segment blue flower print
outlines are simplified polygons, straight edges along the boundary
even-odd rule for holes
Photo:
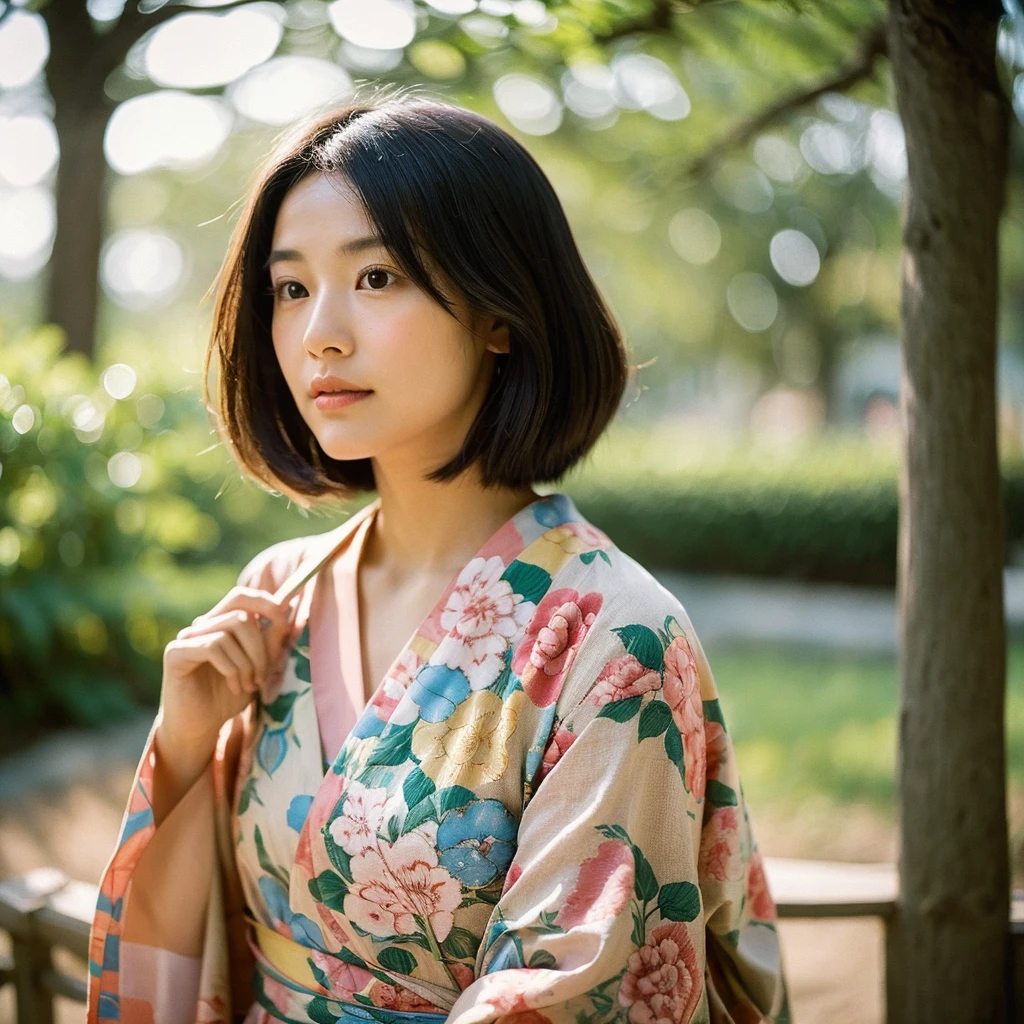
[[[472,801],[467,806],[450,811],[438,827],[437,842],[440,863],[455,877],[468,887],[482,887],[487,885],[497,876],[506,872],[516,852],[517,822],[499,800]]]
[[[420,716],[424,721],[434,724],[447,720],[470,693],[469,681],[461,670],[449,668],[448,666],[428,664],[419,671],[410,685],[409,692],[410,697],[421,709]]]

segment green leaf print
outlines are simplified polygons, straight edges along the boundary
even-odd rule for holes
[[[280,882],[288,891],[289,885],[289,880],[286,874],[272,862],[266,849],[259,826],[254,826],[254,841],[260,866],[266,873]]]
[[[638,899],[644,902],[653,899],[658,892],[658,883],[652,867],[639,847],[632,845],[635,868],[635,891]]]
[[[387,829],[388,841],[393,844],[397,839],[399,835],[399,820],[397,815],[393,815],[389,820],[387,824]]]
[[[314,1024],[336,1024],[341,1018],[343,1009],[339,1002],[329,1000],[322,996],[315,996],[306,1006],[306,1014]],[[337,1012],[332,1012],[333,1007],[337,1007]]]
[[[664,664],[664,651],[661,643],[656,633],[647,626],[640,624],[632,624],[621,627],[614,627],[612,631],[617,634],[625,647],[626,651],[634,657],[647,668],[661,672]]]
[[[630,697],[608,703],[603,705],[597,716],[611,719],[620,723],[628,721],[634,717],[640,711],[642,700],[642,695],[635,695]]]
[[[672,721],[671,710],[665,701],[658,699],[653,699],[643,709],[640,715],[638,735],[639,741],[662,734],[668,728]]]
[[[409,833],[428,820],[438,821],[435,803],[433,797],[428,797],[421,800],[416,806],[411,808],[406,816],[403,828],[403,834]]]
[[[461,786],[450,786],[438,792],[439,812],[442,817],[449,811],[455,808],[463,808],[478,797],[470,790]]]
[[[502,579],[506,580],[511,586],[513,593],[521,595],[524,600],[535,604],[539,602],[551,587],[551,574],[539,566],[517,560],[513,560],[502,575]]]
[[[403,794],[407,808],[413,809],[423,800],[435,791],[435,784],[417,765],[409,773],[403,782]],[[404,831],[409,830],[408,825]]]
[[[596,827],[599,832],[607,838],[619,840],[628,844],[632,845],[629,835],[623,827],[618,825],[603,824]]]
[[[261,807],[263,803],[255,789],[256,781],[255,777],[250,777],[243,786],[239,797],[238,808],[238,816],[244,815],[248,809],[251,800],[255,800]]]
[[[416,722],[398,726],[387,726],[379,741],[375,747],[367,763],[367,767],[374,765],[396,765],[405,764],[411,758],[411,742],[413,730]]]
[[[588,565],[593,561],[597,554],[596,550],[579,553],[579,558],[583,563]]]
[[[290,691],[282,694],[269,704],[264,706],[265,713],[274,721],[284,723],[290,716],[295,702],[297,698],[309,692],[309,688],[301,691]]]
[[[705,796],[708,801],[719,806],[736,806],[738,802],[736,792],[730,787],[715,779],[707,780]]]
[[[325,824],[322,831],[326,851],[331,862],[344,879],[351,882],[352,878],[350,863],[352,858],[344,849],[335,842],[329,831],[329,824]]]
[[[700,912],[700,894],[696,886],[690,882],[676,882],[663,885],[658,894],[658,907],[662,918],[674,921],[687,922],[695,920]]]
[[[475,956],[478,945],[477,937],[472,931],[461,927],[453,927],[444,941],[440,944],[440,948],[446,957],[453,959],[463,959]]]
[[[402,975],[412,975],[417,966],[417,961],[414,955],[405,949],[393,946],[389,946],[381,950],[378,956],[378,962],[387,970]]]
[[[703,714],[706,721],[712,721],[718,723],[725,731],[726,727],[719,699],[703,700]]]
[[[677,767],[685,787],[687,781],[685,776],[684,749],[681,735],[674,723],[666,730],[664,741],[666,753]]]
[[[334,872],[326,869],[317,878],[309,880],[308,888],[312,897],[322,903],[329,908],[340,912],[344,912],[344,899],[348,891],[348,887],[344,879]]]
[[[634,903],[632,906],[633,928],[631,935],[631,941],[634,946],[638,948],[642,947],[645,943],[646,935],[645,922],[638,906]]]
[[[531,955],[528,965],[531,968],[557,969],[557,961],[551,952],[545,949],[538,949]]]

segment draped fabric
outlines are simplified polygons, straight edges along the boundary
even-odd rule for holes
[[[322,659],[332,648],[326,627],[310,629],[315,593],[328,574],[317,572],[301,590],[286,656],[249,708],[224,726],[209,770],[158,827],[154,827],[151,802],[154,756],[152,736],[139,768],[116,851],[104,875],[91,938],[89,1022],[318,1022],[578,1024],[789,1021],[775,913],[710,665],[681,603],[582,516],[567,495],[555,494],[536,500],[507,521],[461,570],[334,745],[322,722],[340,679]],[[188,891],[188,867],[180,871],[181,906],[206,902],[200,955],[165,949],[145,925],[154,894],[131,886],[141,854],[165,832],[167,859],[208,856],[214,866],[201,892]],[[257,557],[239,580],[265,586],[270,557]],[[336,637],[355,665],[359,631],[344,622]],[[272,550],[296,563],[308,539]],[[126,907],[133,899],[134,935],[122,936]],[[361,535],[355,522],[342,541]]]

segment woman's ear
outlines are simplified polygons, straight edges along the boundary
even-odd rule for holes
[[[508,354],[510,345],[508,325],[506,321],[495,317],[487,330],[487,337],[486,350],[501,354]]]

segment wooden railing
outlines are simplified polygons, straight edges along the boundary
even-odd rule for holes
[[[53,950],[67,950],[83,961],[87,960],[89,930],[97,893],[96,886],[69,879],[56,869],[44,868],[0,883],[0,929],[11,937],[12,955],[0,963],[0,985],[14,984],[17,1003],[17,1024],[53,1024],[53,996],[60,995],[84,1002],[86,995],[86,982],[54,968]],[[902,1005],[899,988],[901,978],[893,942],[896,920],[898,880],[894,864],[860,864],[773,858],[764,858],[769,886],[781,919],[844,919],[869,916],[881,919],[886,926],[886,1006]],[[1024,993],[1024,889],[1013,893],[1010,928],[1012,939],[1012,988],[1018,993]]]

